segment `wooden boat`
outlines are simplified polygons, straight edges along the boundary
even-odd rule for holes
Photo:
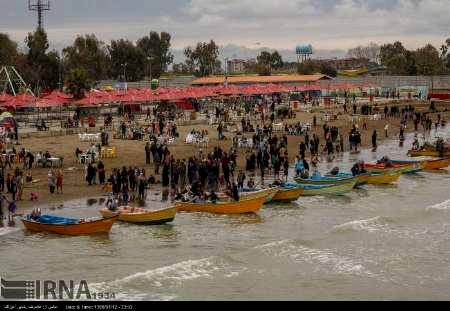
[[[23,224],[27,230],[37,232],[47,232],[65,235],[83,235],[103,233],[109,233],[114,222],[118,219],[118,215],[108,218],[98,219],[89,221],[85,221],[82,219],[75,219],[64,217],[46,215],[40,217],[39,221],[32,220],[31,217],[27,216],[22,219]],[[39,222],[44,219],[53,219],[54,221]]]
[[[395,164],[406,164],[417,163],[421,165],[424,170],[437,170],[447,168],[450,164],[450,158],[441,158],[439,159],[430,160],[416,161],[391,161]]]
[[[307,196],[330,195],[342,195],[349,192],[353,190],[358,180],[353,180],[346,183],[331,185],[310,185],[300,184],[296,186],[304,190],[301,196]]]
[[[439,152],[434,149],[426,149],[424,150],[409,150],[407,154],[408,156],[413,157],[420,157],[424,156],[431,157],[435,157],[437,158],[441,156]],[[450,150],[446,149],[448,150],[445,150],[443,156],[446,157],[450,157]]]
[[[375,185],[392,184],[398,182],[398,181],[402,174],[400,173],[394,173],[392,174],[363,174],[358,176],[358,184],[371,184]]]
[[[138,224],[149,225],[159,225],[173,221],[177,212],[177,207],[172,207],[155,211],[148,210],[139,208],[125,207],[120,207],[117,212],[113,212],[106,208],[101,209],[100,212],[104,218],[111,217],[119,212],[119,216],[118,220],[120,221]]]
[[[398,181],[402,174],[400,173],[389,173],[385,174],[371,173],[365,173],[367,174],[362,174],[357,176],[357,185],[371,184],[375,185],[390,184],[395,183]],[[339,177],[347,177],[354,176],[350,173],[341,173],[336,176]]]
[[[387,166],[384,164],[371,164],[366,163],[364,166],[365,170],[370,173],[387,174],[398,174],[396,173],[405,174],[409,174],[416,173],[422,170],[422,165],[420,164],[405,164],[401,165],[397,164],[393,164],[392,166]]]
[[[265,201],[265,197],[256,197],[258,198],[246,199],[244,198],[238,202],[235,201],[211,203],[200,203],[178,202],[175,205],[178,211],[185,212],[201,212],[217,214],[239,214],[254,213],[261,209]]]
[[[289,202],[293,202],[299,199],[299,197],[303,194],[304,190],[297,185],[294,187],[283,187],[278,189],[278,191],[273,198],[272,202],[284,202],[288,203]]]
[[[325,176],[327,177],[322,177],[319,179],[311,179],[313,178],[305,179],[298,177],[294,178],[295,181],[299,184],[323,185],[328,185],[345,184],[352,181],[356,181],[357,179],[358,178],[352,176],[338,177],[333,177]]]
[[[274,196],[278,193],[279,189],[280,188],[274,187],[273,188],[269,188],[255,191],[251,191],[247,192],[245,190],[240,194],[242,199],[250,199],[254,198],[263,197],[265,198],[265,203],[269,203],[273,200]]]

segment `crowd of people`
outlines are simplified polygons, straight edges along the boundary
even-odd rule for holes
[[[175,198],[200,202],[217,200],[218,193],[224,192],[234,199],[239,201],[239,192],[257,187],[256,179],[260,178],[259,185],[263,187],[268,179],[289,181],[290,168],[294,167],[294,174],[306,178],[314,175],[318,170],[318,164],[325,159],[330,162],[334,160],[335,156],[345,151],[345,133],[339,127],[323,123],[323,136],[318,125],[317,116],[313,114],[311,123],[299,123],[283,125],[284,133],[274,132],[277,107],[281,102],[279,98],[273,97],[244,103],[248,114],[239,121],[242,131],[233,140],[230,148],[225,149],[221,143],[208,152],[201,149],[193,156],[179,156],[171,153],[168,142],[160,137],[178,137],[178,129],[179,115],[170,109],[161,109],[148,110],[145,123],[140,125],[131,118],[124,118],[118,127],[119,138],[145,139],[145,164],[153,166],[154,172],[148,167],[130,166],[112,169],[108,175],[104,163],[96,157],[85,166],[85,180],[88,185],[101,185],[124,205],[134,201],[146,201],[148,187],[157,184],[162,186],[163,200],[168,200],[170,194]],[[33,181],[31,173],[34,163],[38,162],[35,154],[24,149],[19,150],[13,149],[0,159],[0,189],[4,194],[1,202],[15,202],[22,199],[24,183]],[[427,131],[431,130],[433,123],[432,117],[426,113],[419,113],[410,105],[402,108],[398,106],[385,107],[384,113],[388,117],[400,118],[400,141],[404,136],[407,124],[412,121],[417,132],[419,124]],[[359,151],[367,125],[365,121],[361,129],[355,122],[348,133],[348,141],[351,151]],[[47,178],[49,193],[63,193],[63,170],[48,172]],[[224,139],[227,111],[218,109],[215,113],[219,120],[217,129],[219,141]],[[289,135],[300,137],[301,141],[298,147],[298,154],[289,154],[288,144],[292,137],[288,139]],[[239,139],[245,133],[252,142],[244,152],[239,152]],[[106,127],[112,123],[112,118],[105,118],[105,128],[101,146],[109,144]],[[193,129],[189,135],[203,138],[209,136],[206,130]],[[17,169],[12,173],[7,173],[7,168],[12,168],[16,162],[23,163],[23,170]],[[100,145],[92,145],[87,152],[91,155],[100,153]],[[376,151],[378,134],[375,129],[372,134],[372,146]],[[360,108],[362,113],[372,113],[375,107],[365,105]],[[434,127],[446,124],[439,114]],[[52,157],[48,151],[40,155],[44,161]],[[360,164],[352,169],[355,174],[364,169]],[[75,153],[77,159],[83,153],[78,147]],[[262,114],[262,118],[253,118],[253,114]],[[37,195],[33,193],[32,198],[37,199]],[[354,104],[354,114],[358,107]],[[265,115],[271,116],[266,121]]]

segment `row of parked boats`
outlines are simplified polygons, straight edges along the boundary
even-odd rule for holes
[[[69,235],[77,235],[101,233],[108,233],[116,220],[135,224],[158,225],[174,221],[177,212],[197,212],[219,214],[238,214],[255,213],[261,209],[264,204],[275,202],[295,202],[302,196],[333,195],[342,195],[351,191],[356,187],[366,184],[378,185],[395,184],[403,174],[410,174],[425,170],[438,170],[450,166],[450,158],[440,158],[435,160],[411,161],[392,161],[388,164],[364,164],[365,173],[355,176],[350,173],[340,173],[336,175],[329,175],[318,178],[307,178],[295,177],[295,182],[283,184],[279,186],[255,190],[246,190],[241,193],[239,202],[234,200],[223,194],[219,196],[220,200],[214,203],[210,202],[201,203],[183,202],[176,202],[174,206],[156,211],[152,211],[140,208],[122,207],[115,211],[104,208],[99,211],[103,218],[87,220],[45,215],[37,217],[33,215],[27,215],[22,219],[26,229],[31,231],[46,232]]]

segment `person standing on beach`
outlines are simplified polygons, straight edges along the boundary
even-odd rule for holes
[[[309,139],[310,139],[308,131],[306,131],[305,136],[305,142],[306,148],[309,148]]]
[[[16,144],[19,144],[18,139],[19,141],[19,136],[17,122],[14,122],[14,134],[16,142]]]
[[[10,173],[8,173],[6,179],[7,194],[8,193],[12,193],[12,177]]]
[[[301,142],[300,146],[299,147],[299,148],[301,159],[305,159],[306,150],[306,146],[305,142]]]
[[[86,170],[86,181],[87,181],[89,186],[92,185],[92,181],[94,172],[95,170],[91,163],[89,163]]]
[[[384,128],[385,132],[385,137],[388,138],[388,133],[389,125],[387,122]]]
[[[63,186],[63,174],[62,170],[59,170],[56,177],[56,184],[57,194],[60,193],[62,194],[63,192],[62,188]]]
[[[12,196],[12,200],[15,201],[16,197],[17,189],[17,181],[15,177],[16,176],[11,175],[10,178],[10,192]]]
[[[102,161],[99,161],[98,166],[97,164],[98,173],[99,183],[100,185],[104,185],[105,183],[105,167]]]
[[[144,174],[141,173],[138,179],[138,187],[139,199],[142,201],[144,201],[146,196],[145,193],[146,185],[147,187],[146,180]]]
[[[145,146],[146,163],[148,166],[150,163],[150,159],[151,149],[150,144],[148,141]]]
[[[35,158],[33,154],[29,151],[27,152],[25,157],[27,158],[28,169],[30,170],[32,169]]]
[[[48,174],[48,181],[49,191],[52,195],[54,193],[56,185],[56,179],[54,174],[52,170],[50,170]]]
[[[19,172],[16,177],[17,183],[17,199],[18,201],[22,200],[22,196],[25,183],[22,172]]]
[[[372,136],[372,143],[373,151],[376,151],[377,149],[377,132],[378,131],[374,130]]]
[[[5,171],[3,166],[0,166],[0,192],[3,193],[4,191],[5,184],[5,180],[4,171]]]

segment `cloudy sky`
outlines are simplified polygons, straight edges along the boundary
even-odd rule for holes
[[[252,49],[264,47],[293,50],[298,43],[311,43],[317,49],[327,50],[340,49],[345,50],[360,44],[366,44],[371,41],[381,43],[402,40],[408,48],[416,48],[430,42],[438,47],[450,34],[450,0],[444,0],[119,0],[51,0],[52,11],[46,13],[44,23],[53,46],[57,48],[71,43],[77,34],[94,33],[104,41],[124,37],[135,40],[145,34],[150,30],[167,31],[173,35],[173,49],[181,49],[201,40],[215,39],[220,45],[234,44]],[[14,39],[22,42],[27,32],[33,29],[36,23],[35,14],[27,10],[27,0],[0,0],[0,32],[8,32]]]

